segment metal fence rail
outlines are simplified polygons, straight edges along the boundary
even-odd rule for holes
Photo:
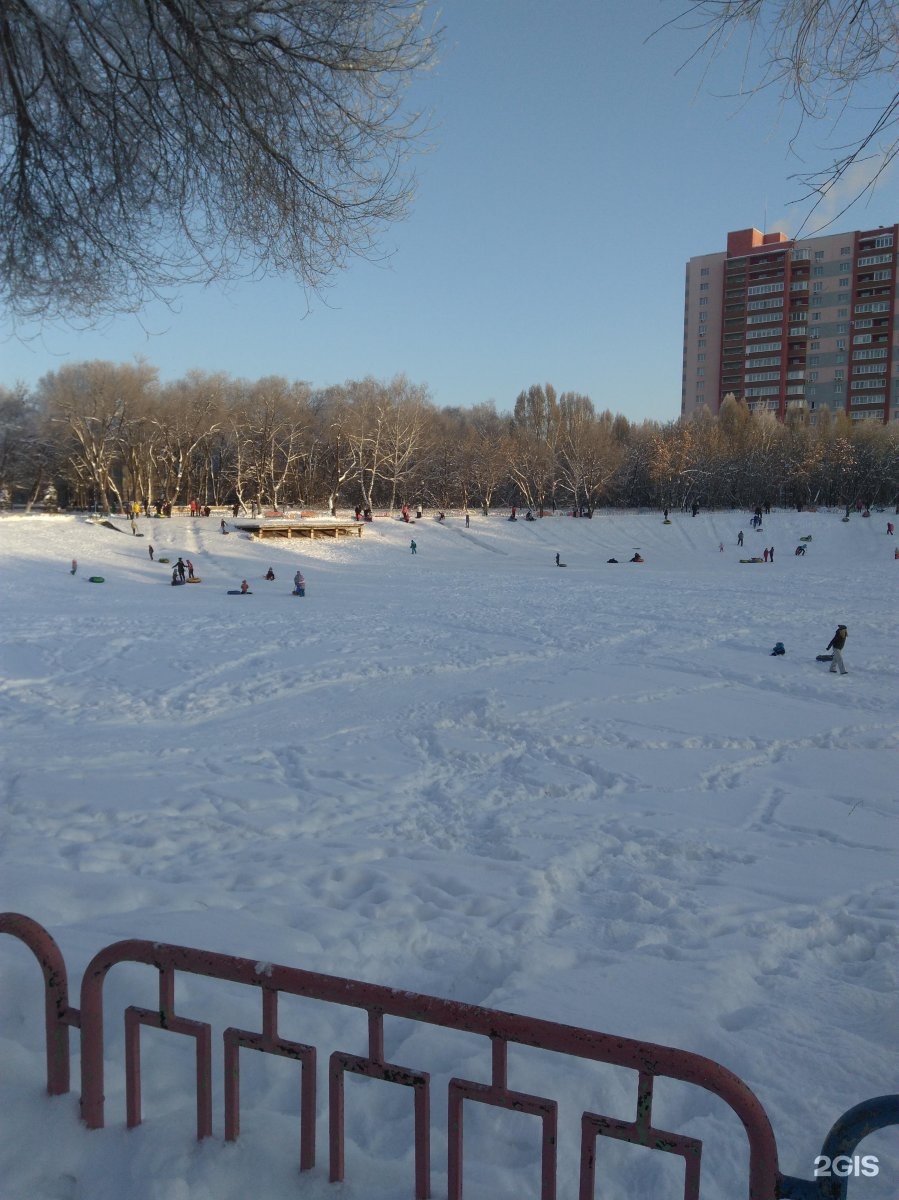
[[[108,972],[119,963],[138,963],[154,967],[159,973],[158,1009],[128,1007],[125,1011],[125,1063],[127,1126],[141,1124],[140,1027],[144,1025],[185,1035],[195,1040],[197,1139],[212,1134],[212,1044],[210,1024],[178,1016],[175,1001],[176,974],[193,974],[255,987],[261,994],[260,1032],[229,1028],[223,1034],[225,1139],[237,1139],[240,1123],[239,1059],[241,1047],[295,1059],[301,1066],[301,1171],[314,1166],[317,1098],[316,1048],[281,1038],[278,1031],[278,1001],[280,994],[304,997],[365,1011],[368,1017],[368,1053],[364,1057],[337,1049],[330,1054],[328,1074],[329,1176],[333,1183],[344,1178],[344,1081],[347,1071],[411,1089],[414,1115],[414,1197],[419,1200],[430,1197],[430,1079],[428,1073],[384,1060],[384,1017],[396,1017],[483,1036],[490,1043],[490,1085],[454,1077],[448,1084],[448,1200],[462,1200],[463,1116],[466,1104],[489,1104],[539,1117],[542,1125],[541,1200],[556,1200],[557,1101],[508,1089],[507,1077],[509,1046],[521,1045],[630,1069],[637,1073],[637,1099],[632,1122],[584,1111],[581,1118],[579,1200],[594,1200],[597,1138],[610,1137],[684,1158],[684,1200],[698,1200],[702,1142],[653,1127],[652,1115],[654,1081],[663,1077],[695,1085],[722,1099],[741,1120],[749,1144],[748,1176],[744,1193],[750,1200],[837,1198],[838,1192],[819,1186],[834,1181],[807,1181],[781,1175],[771,1124],[759,1100],[741,1079],[720,1064],[691,1052],[368,983],[186,947],[139,940],[119,941],[98,952],[84,970],[78,1010],[69,1005],[66,967],[58,945],[44,928],[23,914],[0,913],[0,931],[18,938],[31,949],[44,970],[48,1092],[55,1095],[69,1091],[69,1028],[81,1030],[81,1116],[91,1130],[104,1126],[103,986]],[[899,1097],[880,1097],[873,1119],[865,1108],[866,1125],[853,1109],[831,1131],[832,1146],[853,1145],[871,1129],[899,1122]]]

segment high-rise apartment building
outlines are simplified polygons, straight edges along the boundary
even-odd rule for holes
[[[792,241],[780,233],[763,233],[753,228],[727,234],[727,251],[690,258],[686,268],[682,410],[686,416],[705,405],[714,413],[729,393],[756,411],[769,410],[782,420],[791,409],[804,409],[813,422],[820,410],[845,411],[854,420],[888,421],[899,418],[899,292],[897,284],[898,225]]]

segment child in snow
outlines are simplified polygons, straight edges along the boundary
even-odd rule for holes
[[[71,564],[71,569],[70,573],[74,576],[77,571],[77,560],[73,558]]]
[[[247,594],[249,591],[249,586],[248,581],[245,579],[241,582],[240,589],[241,594]]]
[[[305,596],[305,579],[301,572],[298,570],[294,577],[294,594],[301,596]]]
[[[842,652],[848,633],[846,625],[840,624],[826,649],[833,651],[833,657],[830,668],[830,673],[835,673],[846,674],[847,672],[843,663]]]
[[[193,565],[190,559],[187,559],[185,563],[187,570],[189,579],[192,580],[195,578]]]
[[[148,547],[149,557],[152,562],[154,559],[154,549],[151,543]]]
[[[264,579],[272,581],[275,580],[275,575],[272,567],[269,567]]]
[[[412,555],[415,555],[417,552],[417,547],[416,543],[413,538],[410,543],[410,547]]]

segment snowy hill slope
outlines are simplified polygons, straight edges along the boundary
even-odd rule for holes
[[[755,534],[745,513],[674,514],[600,512],[592,521],[557,516],[533,523],[450,514],[445,524],[378,519],[357,539],[265,542],[220,533],[217,520],[141,520],[142,539],[73,517],[0,518],[3,768],[0,908],[27,912],[54,933],[76,979],[96,949],[121,937],[150,937],[365,979],[691,1049],[720,1061],[746,1079],[771,1115],[786,1172],[809,1177],[826,1128],[850,1104],[897,1088],[899,1053],[896,1043],[899,688],[896,606],[899,571],[883,513],[842,523],[841,513],[773,512]],[[45,1099],[37,975],[24,948],[0,939],[1,1200],[242,1198],[265,1177],[267,1200],[296,1195],[296,1080],[289,1063],[247,1064],[241,1141],[235,1147],[191,1143],[192,1078],[180,1040],[146,1030],[145,1126],[124,1138],[121,1006],[154,1003],[153,973],[125,968],[110,987],[108,1130],[88,1136],[77,1123],[75,1097]],[[328,1185],[323,1118],[318,1163],[299,1195],[385,1198],[412,1191],[409,1097],[372,1094],[361,1081],[352,1096],[347,1184]],[[560,1099],[560,1197],[571,1192],[582,1108],[628,1116],[633,1106],[632,1076],[522,1055],[513,1059],[512,1086]],[[536,1196],[539,1142],[526,1120],[490,1110],[466,1123],[467,1195]],[[703,1139],[703,1198],[741,1195],[746,1142],[733,1116],[698,1090],[672,1084],[658,1093],[658,1124]],[[484,1048],[421,1029],[403,1031],[390,1053],[432,1072],[437,1097],[451,1074],[485,1078]],[[679,1195],[663,1157],[614,1148],[608,1197]],[[361,1053],[362,1028],[340,1013],[284,1008],[283,1035]],[[178,989],[187,1016],[256,1028],[255,1001],[193,979]],[[882,1173],[853,1185],[866,1200],[893,1200],[899,1167],[893,1130],[867,1140]],[[849,625],[846,678],[815,662],[840,621]],[[148,559],[149,542],[159,556],[189,555],[202,584],[172,589],[169,566]],[[434,1195],[445,1195],[445,1117],[434,1103]],[[739,528],[748,554],[775,545],[774,564],[740,565]],[[298,565],[308,579],[305,599],[289,595]],[[215,1141],[221,1140],[221,1077],[216,1070]],[[254,596],[226,596],[245,576]],[[810,533],[806,557],[792,551]],[[625,562],[639,546],[644,565]]]

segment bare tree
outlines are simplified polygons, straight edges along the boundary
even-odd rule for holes
[[[0,296],[16,319],[94,318],[130,309],[180,283],[276,270],[292,272],[304,285],[317,286],[352,253],[369,253],[383,224],[401,217],[411,197],[411,180],[403,169],[420,123],[400,106],[412,74],[432,61],[436,42],[423,25],[423,4],[406,0],[126,0],[103,4],[72,0],[4,0],[0,10]]]
[[[701,29],[705,37],[699,50],[714,58],[739,30],[748,34],[747,62],[757,55],[761,63],[759,78],[741,81],[741,92],[757,92],[770,86],[779,89],[784,100],[798,105],[798,130],[806,120],[837,119],[852,108],[864,108],[865,132],[837,150],[833,163],[823,169],[795,176],[820,203],[854,165],[868,161],[865,181],[832,219],[873,186],[899,154],[899,11],[894,0],[695,0],[675,20]],[[874,94],[861,97],[868,84]]]
[[[145,364],[126,366],[97,361],[67,365],[43,377],[38,385],[37,394],[46,416],[62,430],[69,441],[68,459],[75,477],[89,502],[105,511],[124,507],[122,460],[122,448],[132,413],[143,411],[145,394],[156,385],[156,370]]]

